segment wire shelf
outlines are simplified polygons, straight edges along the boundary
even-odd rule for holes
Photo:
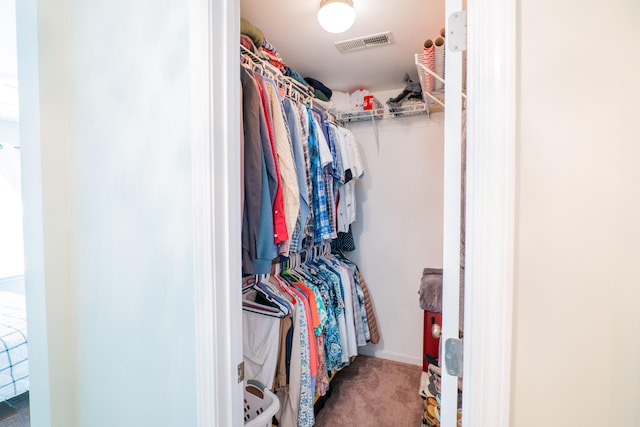
[[[424,55],[420,53],[415,53],[415,65],[416,65],[421,86],[423,89],[423,101],[430,107],[440,108],[442,109],[445,107],[444,90],[432,91],[428,91],[423,88],[427,87],[426,79],[427,73],[435,79],[443,83],[443,85],[446,84],[445,80],[426,65]],[[463,91],[462,95],[463,99],[466,99],[466,95]]]
[[[369,110],[354,112],[345,112],[336,114],[336,120],[343,123],[360,122],[412,116],[428,115],[429,111],[426,104],[423,101],[418,103],[410,103],[395,107],[385,107]]]

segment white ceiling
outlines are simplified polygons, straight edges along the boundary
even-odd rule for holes
[[[343,34],[330,34],[320,27],[315,17],[321,0],[241,0],[241,15],[263,31],[265,38],[272,43],[289,66],[303,75],[317,79],[332,89],[349,92],[362,87],[371,91],[398,88],[404,86],[402,79],[407,71],[413,80],[417,80],[417,72],[414,63],[414,53],[421,52],[424,40],[436,38],[444,24],[444,0],[353,0],[357,16],[354,25]],[[391,31],[395,44],[341,54],[333,44],[336,42],[384,32]]]

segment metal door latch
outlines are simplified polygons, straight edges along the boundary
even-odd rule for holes
[[[237,371],[238,383],[242,382],[244,379],[244,361],[237,365]]]

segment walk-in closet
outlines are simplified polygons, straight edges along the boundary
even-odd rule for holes
[[[396,3],[340,0],[280,3],[242,0],[239,48],[242,166],[242,299],[245,418],[246,425],[314,426],[353,425],[408,425],[441,426],[441,344],[443,303],[457,300],[464,274],[464,56],[458,32],[465,33],[464,11],[446,24],[445,1]],[[459,284],[455,294],[443,297],[443,267],[447,249],[457,273],[448,279]],[[458,102],[450,102],[446,66],[455,68]],[[452,409],[460,419],[462,382],[452,385],[460,391]],[[462,337],[463,319],[456,311],[454,340]],[[446,107],[461,112],[453,121],[445,117]],[[445,149],[445,128],[449,130],[449,154]]]
[[[312,347],[299,339],[300,399],[305,398],[304,418],[277,415],[295,425],[340,426],[417,425],[437,419],[436,408],[420,395],[424,354],[441,356],[440,427],[457,425],[459,379],[462,374],[462,425],[474,427],[639,426],[640,375],[638,246],[640,129],[635,95],[640,93],[638,1],[562,2],[551,0],[488,0],[468,2],[466,100],[461,95],[465,27],[462,0],[353,1],[352,26],[335,36],[318,27],[320,6],[351,7],[351,1],[292,0],[80,1],[19,0],[15,6],[19,120],[25,295],[28,328],[29,406],[0,412],[0,423],[26,415],[33,426],[150,427],[166,426],[239,427],[267,413],[263,426],[273,424],[269,389],[282,409],[294,409],[291,372],[297,361],[289,357],[284,311],[292,311],[300,336],[316,342],[316,377],[311,376]],[[242,227],[245,210],[241,181],[243,163],[272,148],[268,125],[260,152],[241,151],[244,111],[241,71],[265,69],[265,90],[277,96],[256,106],[277,111],[279,96],[284,101],[273,147],[287,155],[278,138],[292,113],[299,137],[309,130],[326,143],[312,184],[334,184],[334,192],[354,187],[355,219],[347,218],[353,239],[315,239],[316,230],[303,229],[302,249],[273,240],[247,253],[269,273],[242,275]],[[310,109],[292,108],[311,96],[280,79],[260,58],[244,58],[239,46],[242,17],[261,31],[277,62],[322,84],[311,85],[335,104],[358,91],[367,109],[329,117],[312,98]],[[250,383],[261,357],[253,353],[254,365],[243,363],[243,307],[252,304],[256,315],[276,315],[259,324],[279,339],[266,341],[264,361],[276,351],[274,382],[284,381],[289,404],[268,377]],[[444,112],[402,105],[422,78],[416,62],[430,63],[442,41],[445,47]],[[317,344],[328,337],[322,319],[306,309],[312,294],[334,313],[330,352]],[[442,323],[425,315],[419,291],[437,296],[442,268]],[[464,319],[448,315],[460,305],[461,223],[465,223]],[[275,156],[259,196],[265,199],[264,225],[269,225]],[[0,54],[0,96],[15,93],[6,56]],[[462,111],[467,115],[466,180],[462,179]],[[321,349],[340,370],[319,377]],[[466,221],[460,221],[462,182],[466,182]],[[325,388],[324,406],[316,414],[316,389]],[[340,152],[352,134],[358,154]],[[11,343],[9,366],[24,365]],[[0,45],[5,46],[11,24],[0,25]],[[373,340],[370,314],[375,316],[379,342]],[[8,377],[0,359],[0,389]],[[21,382],[10,394],[21,393],[27,385]],[[441,339],[424,347],[425,336]],[[319,276],[332,283],[330,289],[315,279]],[[305,252],[305,241],[313,235],[313,245]],[[346,245],[338,254],[331,244]]]

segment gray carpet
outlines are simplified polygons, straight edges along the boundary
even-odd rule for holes
[[[26,393],[4,402],[0,402],[0,427],[30,427],[29,400],[29,394],[27,391]]]
[[[385,427],[389,426],[400,427],[421,427],[422,410],[422,400],[418,394],[420,385],[421,367],[382,359],[369,357],[360,355],[352,364],[337,375],[331,384],[333,390],[324,407],[316,416],[316,427]]]

